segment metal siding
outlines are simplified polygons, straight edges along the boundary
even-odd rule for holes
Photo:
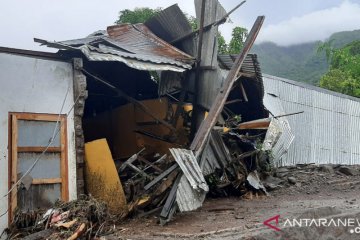
[[[360,164],[360,99],[359,99],[325,90],[312,86],[281,78],[265,75],[264,80],[265,94],[274,94],[278,96],[285,113],[290,113],[300,111],[304,111],[304,113],[287,117],[288,121],[295,138],[287,153],[280,161],[280,165],[292,165],[300,163],[308,163],[323,164],[327,163],[340,164]],[[269,98],[265,96],[264,101],[267,107],[269,104]]]

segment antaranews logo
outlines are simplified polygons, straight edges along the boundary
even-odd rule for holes
[[[281,228],[292,227],[339,227],[337,228],[345,227],[349,228],[349,233],[354,234],[360,234],[360,219],[356,218],[286,218],[282,219],[280,224],[280,215],[276,215],[264,221],[263,224],[268,227],[275,231],[282,231]]]
[[[272,229],[276,231],[281,231],[281,229],[277,227],[279,225],[279,221],[280,215],[276,215],[276,216],[270,218],[264,221],[263,224]],[[269,223],[272,222],[275,221],[276,226]]]

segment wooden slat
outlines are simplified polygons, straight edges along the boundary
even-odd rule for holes
[[[11,186],[9,189],[17,182],[17,152],[18,132],[17,119],[16,115],[12,115],[11,118],[11,126],[12,130],[11,137],[11,162],[12,166],[11,179]],[[10,196],[10,220],[12,220],[13,214],[17,206],[17,191],[13,190],[9,196]]]
[[[51,184],[62,183],[62,178],[45,178],[43,179],[34,179],[32,180],[32,184],[36,185],[45,184]]]
[[[38,147],[30,146],[28,147],[17,147],[17,152],[40,152],[40,153],[44,151],[46,148],[47,147]],[[48,152],[61,152],[61,147],[50,147],[45,151]]]
[[[57,114],[47,114],[29,113],[14,113],[15,116],[16,114],[17,119],[26,120],[43,121],[57,121],[59,115]]]
[[[61,192],[62,200],[67,201],[69,200],[68,181],[68,157],[67,151],[68,153],[67,140],[67,123],[66,116],[62,116],[61,118],[61,122],[62,122],[60,131],[61,135],[61,171],[62,181]]]
[[[263,118],[265,119],[260,119],[252,121],[245,122],[241,123],[238,125],[238,129],[268,129],[269,125],[270,125],[271,119],[269,118]]]

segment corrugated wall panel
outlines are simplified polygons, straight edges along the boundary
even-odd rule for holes
[[[265,75],[264,80],[265,95],[264,100],[265,106],[271,111],[274,106],[268,102],[272,99],[267,97],[269,94],[277,96],[285,113],[291,113],[301,111],[305,113],[287,117],[291,130],[295,136],[294,142],[290,147],[288,151],[280,160],[281,165],[292,165],[300,163],[311,163],[322,164],[326,163],[351,164],[360,164],[360,100],[352,97],[332,92],[312,86],[276,77]]]

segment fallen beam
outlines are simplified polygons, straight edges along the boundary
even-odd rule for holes
[[[215,125],[218,118],[225,104],[227,98],[233,85],[236,80],[239,73],[242,65],[258,34],[263,23],[265,16],[259,16],[253,26],[244,44],[244,47],[234,63],[224,83],[223,89],[219,93],[216,98],[211,108],[207,117],[201,124],[190,147],[190,149],[194,151],[196,156],[200,153],[204,147],[207,138],[211,130]]]

